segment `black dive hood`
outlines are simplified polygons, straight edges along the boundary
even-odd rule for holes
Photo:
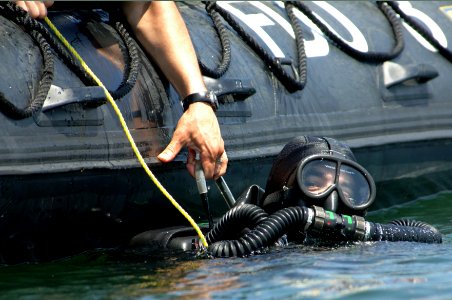
[[[293,139],[285,146],[277,157],[273,165],[268,178],[261,206],[270,214],[285,207],[294,206],[309,206],[316,205],[338,213],[345,214],[365,216],[368,209],[354,209],[337,200],[337,193],[333,192],[329,196],[322,199],[313,199],[304,193],[300,186],[299,170],[300,162],[304,159],[316,155],[320,155],[325,158],[332,157],[330,159],[348,161],[357,164],[355,157],[348,145],[332,138],[323,137],[301,136]],[[375,197],[375,186],[373,180],[368,172],[363,169],[366,174],[370,179],[372,192],[369,196],[370,198],[365,208],[371,205]]]

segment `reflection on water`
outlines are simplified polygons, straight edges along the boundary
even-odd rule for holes
[[[401,298],[406,299],[452,299],[452,215],[449,210],[452,193],[443,193],[389,209],[372,212],[367,218],[372,221],[384,223],[397,218],[408,217],[430,223],[438,228],[444,235],[444,244],[433,245],[403,242],[395,243],[385,242],[365,243],[332,249],[317,247],[295,246],[284,249],[273,250],[266,254],[245,258],[219,259],[196,259],[190,254],[152,254],[144,252],[96,251],[52,263],[36,265],[27,264],[0,268],[0,299],[148,299],[301,299],[363,299]]]

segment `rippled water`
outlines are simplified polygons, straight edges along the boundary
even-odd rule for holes
[[[444,244],[435,245],[401,242],[396,243],[384,242],[369,243],[331,249],[298,246],[247,258],[219,259],[195,259],[191,255],[177,256],[166,255],[152,256],[147,253],[119,253],[112,251],[95,251],[60,261],[46,264],[9,266],[0,268],[0,299],[224,299],[385,299],[452,299],[452,216],[450,207],[452,192],[447,192],[421,199],[396,207],[371,213],[366,219],[382,223],[401,217],[408,217],[427,222],[435,226],[444,234]]]

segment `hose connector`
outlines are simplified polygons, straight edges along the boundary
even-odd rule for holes
[[[326,233],[336,232],[350,240],[362,241],[365,239],[366,231],[366,222],[364,218],[357,216],[342,215],[329,211],[317,206],[313,206],[315,214],[314,221],[312,229],[317,232],[328,232]]]

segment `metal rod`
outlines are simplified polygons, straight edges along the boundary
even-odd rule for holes
[[[196,182],[198,190],[201,200],[203,206],[209,223],[209,228],[212,229],[213,227],[213,219],[210,210],[208,198],[207,193],[208,192],[207,187],[205,176],[202,167],[198,151],[195,158],[196,162],[195,167],[195,174]]]
[[[228,186],[226,182],[222,176],[221,176],[215,181],[218,188],[225,201],[229,208],[232,208],[235,204],[236,201]]]

